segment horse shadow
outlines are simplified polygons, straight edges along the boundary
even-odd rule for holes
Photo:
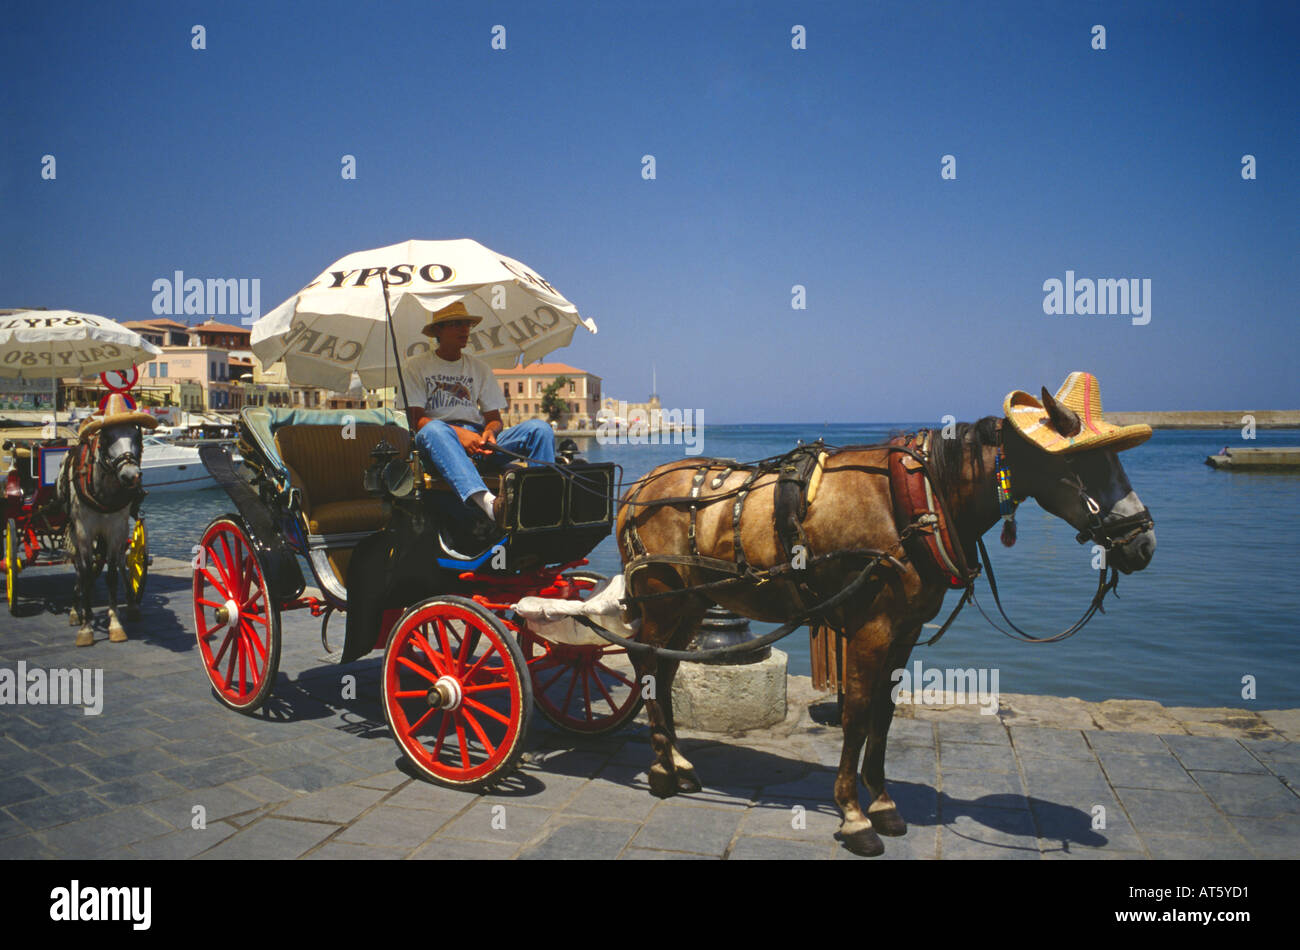
[[[1024,837],[1056,841],[1054,850],[1069,853],[1072,845],[1093,850],[1112,843],[1105,833],[1094,829],[1092,814],[1075,806],[1037,797],[1000,793],[960,799],[927,783],[887,780],[888,791],[905,821],[913,828],[947,828],[950,834],[991,848],[1039,851],[1038,845],[1025,846]],[[838,825],[840,813],[832,798],[836,768],[719,740],[694,738],[681,741],[680,750],[694,763],[703,787],[700,792],[678,797],[703,803],[713,800],[734,802],[749,797],[753,808],[790,811],[795,805]],[[647,768],[653,757],[647,739],[644,743],[644,763]],[[575,737],[571,743],[580,750],[584,740]],[[862,805],[866,806],[866,793],[859,782]],[[1003,840],[1003,836],[1021,838],[1020,843]],[[643,779],[633,786],[647,787]],[[981,835],[981,828],[993,834]]]
[[[148,576],[140,605],[140,620],[127,620],[125,582],[119,577],[118,611],[130,640],[159,645],[175,653],[184,653],[195,649],[196,641],[189,621],[178,618],[172,607],[178,592],[188,593],[191,587],[191,579],[159,574]],[[66,622],[73,604],[72,589],[75,573],[44,567],[36,567],[21,574],[22,582],[14,614],[15,618],[57,617]],[[92,604],[94,631],[106,634],[108,626],[108,600],[106,582],[102,571],[94,585]]]

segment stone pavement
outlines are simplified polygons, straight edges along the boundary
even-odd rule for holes
[[[72,576],[65,568],[33,569],[21,575],[27,616],[0,615],[0,667],[101,668],[104,676],[104,710],[98,717],[60,706],[0,706],[0,858],[807,858],[859,860],[832,838],[840,819],[830,796],[840,745],[839,728],[817,722],[834,709],[803,678],[791,677],[791,716],[774,728],[733,738],[684,733],[683,749],[707,787],[699,794],[659,802],[647,792],[648,731],[641,721],[612,737],[584,739],[561,733],[536,714],[524,768],[486,796],[444,789],[412,777],[390,737],[380,708],[377,655],[344,668],[325,662],[315,622],[303,610],[285,615],[280,681],[264,716],[242,716],[216,703],[200,667],[192,631],[188,564],[156,558],[147,589],[144,620],[130,626],[130,643],[108,644],[101,612],[96,645],[78,650],[65,616]],[[998,716],[982,716],[972,707],[900,707],[887,758],[890,789],[911,829],[903,838],[886,838],[883,858],[1290,858],[1300,854],[1300,711],[1172,709],[1152,703],[1004,696]],[[342,699],[342,677],[355,675],[357,699]]]

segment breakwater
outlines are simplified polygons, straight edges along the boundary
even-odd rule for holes
[[[1105,419],[1117,425],[1146,424],[1158,429],[1186,429],[1241,428],[1247,424],[1246,416],[1253,417],[1255,428],[1300,428],[1300,410],[1213,410],[1209,411],[1132,411],[1106,412]]]

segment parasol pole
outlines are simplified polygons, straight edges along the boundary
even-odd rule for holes
[[[386,320],[393,346],[395,361],[395,367],[398,377],[398,388],[404,405],[407,399],[400,366],[401,358],[395,333],[395,328],[393,324],[387,281],[387,270],[385,266],[380,274],[386,314]],[[385,357],[385,390],[387,387],[387,361]]]

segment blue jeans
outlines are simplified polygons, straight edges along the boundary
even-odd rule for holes
[[[425,469],[439,475],[451,485],[463,501],[480,491],[486,491],[486,487],[475,465],[459,441],[451,424],[431,419],[414,437]],[[498,445],[529,458],[549,462],[555,461],[554,433],[549,424],[541,420],[529,420],[500,432],[496,440]],[[491,453],[481,458],[480,464],[489,471],[497,470],[514,459],[499,453]],[[455,423],[459,427],[481,433],[483,426],[468,423]]]

